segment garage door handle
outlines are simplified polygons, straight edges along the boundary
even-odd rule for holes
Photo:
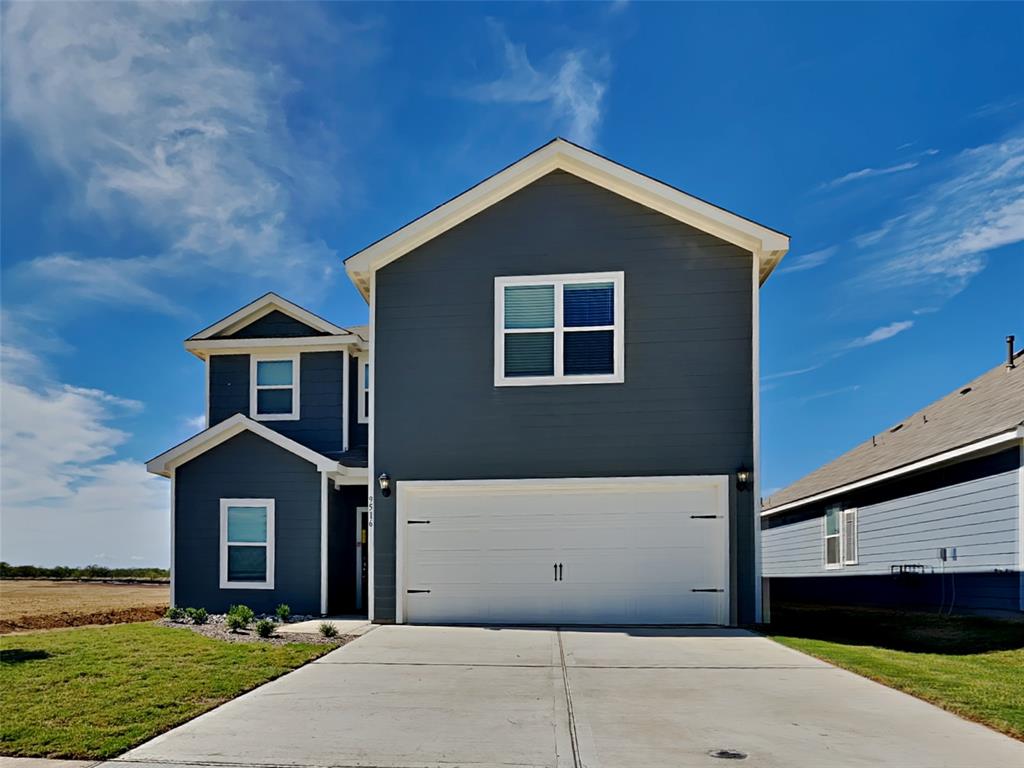
[[[406,594],[414,594],[429,593],[432,591],[428,589],[408,589]]]
[[[715,515],[690,515],[690,519],[717,519],[721,516]]]
[[[553,566],[554,573],[554,577],[553,581],[558,581],[558,566],[556,562]]]
[[[558,566],[559,577],[559,581],[563,581],[563,566],[560,562]]]
[[[409,520],[408,519],[407,524],[413,525],[411,524],[430,524],[431,520]]]
[[[696,588],[691,590],[693,592],[704,592],[719,593],[724,592],[724,589],[718,588]]]

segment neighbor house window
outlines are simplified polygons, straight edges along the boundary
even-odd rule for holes
[[[368,359],[362,356],[359,360],[358,372],[359,382],[358,411],[358,423],[368,423],[369,419],[370,398],[369,394],[370,388],[370,368]]]
[[[274,499],[220,499],[220,588],[272,589],[274,585]]]
[[[824,524],[824,556],[826,568],[839,568],[845,565],[858,564],[858,542],[857,509],[844,509],[839,505],[834,505],[826,509]]]
[[[857,522],[858,520],[857,509],[848,509],[843,511],[843,564],[848,565],[858,564],[858,529]]]
[[[250,416],[259,420],[293,420],[299,418],[299,355],[286,357],[269,357],[251,356]]]
[[[495,278],[495,384],[499,386],[565,384],[613,383],[624,381],[624,341],[623,272]]]

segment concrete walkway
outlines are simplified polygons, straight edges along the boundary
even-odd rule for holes
[[[158,763],[423,768],[427,766],[597,768],[682,768],[723,764],[708,754],[719,749],[747,753],[743,766],[802,768],[873,766],[953,768],[1024,765],[1024,745],[897,692],[745,632],[733,630],[583,630],[457,628],[382,626],[327,656],[127,753],[119,761]]]

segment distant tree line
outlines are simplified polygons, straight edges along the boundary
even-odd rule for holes
[[[62,579],[117,579],[140,580],[168,580],[170,575],[169,570],[158,568],[111,568],[94,564],[81,567],[58,566],[50,568],[30,565],[12,565],[6,562],[0,561],[0,579],[19,578]]]

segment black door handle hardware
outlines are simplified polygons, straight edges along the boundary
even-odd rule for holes
[[[563,565],[559,562],[558,566],[559,578],[558,576],[559,581],[563,581]]]
[[[418,524],[430,524],[431,520],[409,520],[408,519],[407,524],[411,525]]]
[[[690,519],[717,519],[721,516],[715,515],[690,515]]]
[[[414,594],[429,593],[432,591],[428,589],[407,589],[407,594]]]
[[[724,592],[724,589],[718,588],[696,588],[691,590],[691,592],[704,592],[719,593]]]
[[[554,574],[554,578],[553,580],[557,582],[558,580],[558,568],[557,564],[553,564]]]

